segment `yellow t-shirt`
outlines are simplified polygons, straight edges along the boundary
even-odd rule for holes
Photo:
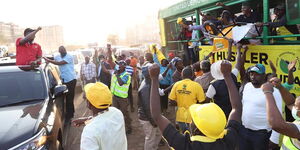
[[[202,102],[206,99],[205,98],[204,92],[200,84],[189,79],[184,79],[174,84],[174,85],[170,93],[169,98],[171,100],[173,100],[177,102],[178,109],[176,113],[176,121],[180,122],[191,123],[192,120],[191,117],[189,110],[189,108],[192,104],[196,104],[198,102]]]

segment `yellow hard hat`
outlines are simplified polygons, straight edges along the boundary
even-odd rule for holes
[[[183,22],[183,18],[179,17],[177,20],[177,24],[182,24]]]
[[[105,109],[109,107],[112,103],[112,96],[111,92],[106,85],[100,82],[95,82],[97,83],[90,83],[86,85],[85,85],[84,89],[86,96],[87,100],[95,107],[101,109]]]
[[[194,104],[190,106],[189,110],[193,121],[197,128],[206,136],[213,139],[218,139],[223,138],[223,137],[227,132],[227,130],[225,130],[226,122],[226,118],[224,113],[220,107],[214,103],[209,103],[207,104]]]

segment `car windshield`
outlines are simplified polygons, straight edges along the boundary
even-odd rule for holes
[[[17,103],[22,103],[23,101],[27,101],[41,99],[45,99],[46,96],[45,83],[43,79],[43,74],[39,71],[28,71],[24,72],[16,72],[0,73],[0,106],[11,105]]]

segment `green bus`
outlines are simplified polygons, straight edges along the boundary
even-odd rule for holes
[[[184,52],[186,43],[191,41],[185,40],[179,40],[175,38],[180,32],[180,26],[177,22],[178,17],[184,18],[189,21],[195,19],[197,25],[201,25],[202,16],[200,15],[200,11],[204,13],[210,13],[216,17],[219,16],[224,9],[220,6],[216,6],[216,2],[221,2],[230,7],[230,11],[237,16],[241,13],[241,9],[242,3],[246,2],[250,4],[252,8],[258,8],[257,12],[259,12],[262,16],[262,22],[266,23],[271,21],[271,16],[275,6],[279,4],[285,4],[285,12],[287,21],[287,25],[296,25],[300,24],[300,0],[226,0],[184,0],[167,8],[160,10],[158,15],[160,28],[160,33],[162,50],[165,54],[172,51],[179,55]],[[297,59],[300,55],[300,41],[298,40],[289,41],[283,39],[289,37],[300,37],[300,34],[282,35],[271,35],[268,26],[263,26],[261,35],[255,38],[261,40],[261,45],[249,45],[249,50],[247,53],[247,58],[245,66],[247,67],[254,64],[259,63],[266,65],[267,71],[271,72],[269,65],[270,60],[274,63],[277,69],[277,73],[283,83],[287,81],[287,63],[292,60]],[[300,62],[298,60],[294,74],[295,78],[295,86],[292,91],[294,93],[299,96],[300,94]],[[206,42],[200,42],[200,46],[199,59],[202,59],[212,51],[212,46],[204,43]],[[215,61],[224,59],[227,54],[225,50],[219,52],[215,52],[211,58]],[[235,47],[233,47],[233,55],[235,55]]]

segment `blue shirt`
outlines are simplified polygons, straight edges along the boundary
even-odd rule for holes
[[[133,67],[129,66],[127,66],[126,65],[125,70],[131,77],[133,73],[134,72]],[[114,70],[117,71],[115,70],[119,70],[119,65],[115,65],[115,66]]]
[[[68,54],[66,54],[66,56],[62,58],[61,55],[59,55],[55,56],[54,60],[59,62],[63,61],[67,62],[67,64],[61,65],[59,65],[60,75],[63,83],[66,83],[71,81],[75,79],[76,79],[76,75],[74,67],[73,58],[73,56]]]
[[[172,83],[172,74],[173,74],[171,70],[172,69],[169,69],[166,75],[163,79],[159,81],[160,84],[165,85],[171,85]],[[162,74],[166,71],[164,70],[167,70],[167,67],[163,67],[160,63],[156,54],[154,54],[153,57],[154,62],[158,64],[159,64],[160,68],[160,74]]]
[[[127,75],[124,75],[121,79],[125,85],[128,81],[129,77],[128,73]],[[124,72],[120,74],[120,77],[127,72],[128,71],[124,71]]]

